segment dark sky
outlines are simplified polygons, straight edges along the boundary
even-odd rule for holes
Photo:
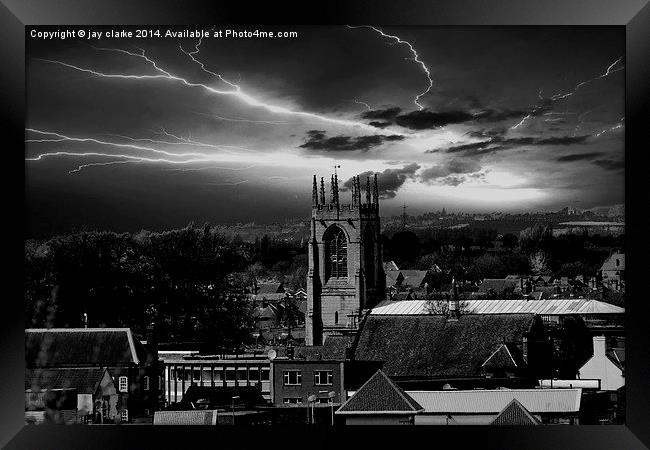
[[[514,211],[555,210],[569,205],[584,209],[623,203],[624,159],[624,35],[622,28],[591,27],[341,27],[267,27],[262,31],[297,31],[298,38],[228,38],[176,39],[28,40],[26,152],[26,185],[29,236],[44,236],[80,228],[121,230],[160,229],[183,226],[189,223],[268,222],[309,215],[312,174],[329,178],[335,164],[343,181],[358,173],[379,172],[383,215],[395,214],[405,202],[411,214],[438,209],[473,211]]]

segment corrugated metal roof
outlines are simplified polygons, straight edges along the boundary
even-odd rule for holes
[[[579,412],[580,406],[582,389],[507,389],[489,390],[405,391],[424,408],[426,413],[500,413],[514,398],[518,401],[531,413],[558,413]]]
[[[623,314],[626,309],[597,300],[585,299],[550,299],[534,300],[516,299],[514,300],[466,300],[466,314],[524,314],[529,313],[545,315],[590,314]],[[378,304],[372,311],[371,315],[419,315],[428,314],[425,308],[426,300],[412,300],[396,301],[386,300]]]
[[[211,410],[193,410],[189,411],[156,411],[154,414],[154,425],[216,425],[217,419],[217,411]]]

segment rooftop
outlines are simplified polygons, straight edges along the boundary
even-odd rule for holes
[[[516,299],[512,300],[467,300],[464,313],[468,315],[481,314],[526,314],[555,315],[578,314],[623,314],[625,309],[605,302],[589,299],[545,299],[537,300]],[[371,315],[426,315],[426,300],[414,300],[394,301],[386,300],[381,302],[371,311]]]
[[[424,414],[464,413],[491,414],[502,412],[514,398],[527,410],[535,414],[544,413],[574,413],[580,410],[582,389],[507,389],[485,390],[456,390],[434,391],[406,391],[412,398],[425,408]]]
[[[483,365],[499,348],[505,342],[520,342],[523,336],[532,329],[536,321],[534,314],[511,314],[507,315],[461,315],[457,321],[448,321],[445,315],[417,315],[405,316],[369,315],[363,325],[355,351],[355,360],[384,361],[383,371],[389,376],[412,377],[470,377],[479,375]],[[541,328],[541,320],[537,324]]]
[[[113,366],[127,364],[140,364],[147,361],[147,350],[139,340],[135,338],[129,328],[54,328],[50,329],[25,329],[25,359],[27,368],[42,367],[56,367],[94,365]]]
[[[414,414],[423,411],[422,405],[420,405],[391,380],[384,372],[378,370],[359,390],[339,408],[336,414],[380,414],[384,413],[397,414]]]

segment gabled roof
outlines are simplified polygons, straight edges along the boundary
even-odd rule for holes
[[[385,272],[386,278],[386,284],[387,286],[391,286],[396,285],[402,282],[404,278],[400,271],[387,271]]]
[[[492,422],[491,425],[522,425],[526,426],[531,425],[539,425],[540,421],[533,416],[515,397],[498,415]]]
[[[382,371],[378,370],[368,381],[357,390],[355,394],[342,405],[336,412],[336,414],[406,414],[411,415],[423,411],[422,407],[398,386]]]
[[[482,365],[490,356],[498,345],[504,342],[520,342],[523,335],[531,330],[536,319],[533,314],[511,314],[507,315],[461,315],[457,321],[448,321],[445,315],[386,316],[380,315],[368,315],[360,331],[355,351],[355,360],[384,361],[383,371],[390,376],[413,377],[423,376],[437,377],[478,376],[481,372]]]
[[[26,368],[42,367],[91,366],[95,365],[110,366],[145,363],[147,359],[147,351],[140,341],[134,337],[129,328],[54,328],[50,329],[25,329],[25,352]]]
[[[417,270],[400,270],[404,278],[401,284],[403,286],[420,287],[424,282],[424,280],[427,275],[427,271]]]
[[[107,369],[105,368],[95,367],[93,368],[55,368],[33,369],[26,369],[25,374],[25,390],[31,390],[35,392],[45,390],[75,388],[79,394],[94,394],[96,391]]]
[[[601,270],[606,271],[610,271],[625,270],[625,253],[614,253],[606,259],[601,268]],[[617,267],[616,263],[617,259],[619,261],[619,265]]]
[[[479,314],[528,314],[553,315],[582,314],[623,314],[625,309],[605,302],[589,299],[553,299],[531,300],[522,299],[504,300],[475,300],[471,299],[465,301],[464,314],[468,315]],[[371,310],[371,315],[427,315],[426,300],[414,300],[394,301],[386,300],[381,302]]]
[[[267,294],[280,293],[284,292],[283,283],[279,282],[272,282],[270,283],[257,283],[258,288],[257,293],[258,295],[263,294]]]
[[[482,365],[483,368],[487,370],[494,369],[515,369],[523,367],[525,364],[520,350],[514,345],[507,343],[500,343],[496,349],[485,361]]]

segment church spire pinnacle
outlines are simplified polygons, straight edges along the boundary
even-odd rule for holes
[[[321,177],[320,190],[320,203],[321,205],[325,205],[326,201],[325,196],[325,190],[324,177]]]
[[[318,204],[318,196],[317,179],[315,174],[313,177],[312,200],[312,206],[317,208]]]
[[[378,190],[377,175],[375,172],[374,176],[373,195],[373,202],[377,207],[378,205],[379,195]]]

